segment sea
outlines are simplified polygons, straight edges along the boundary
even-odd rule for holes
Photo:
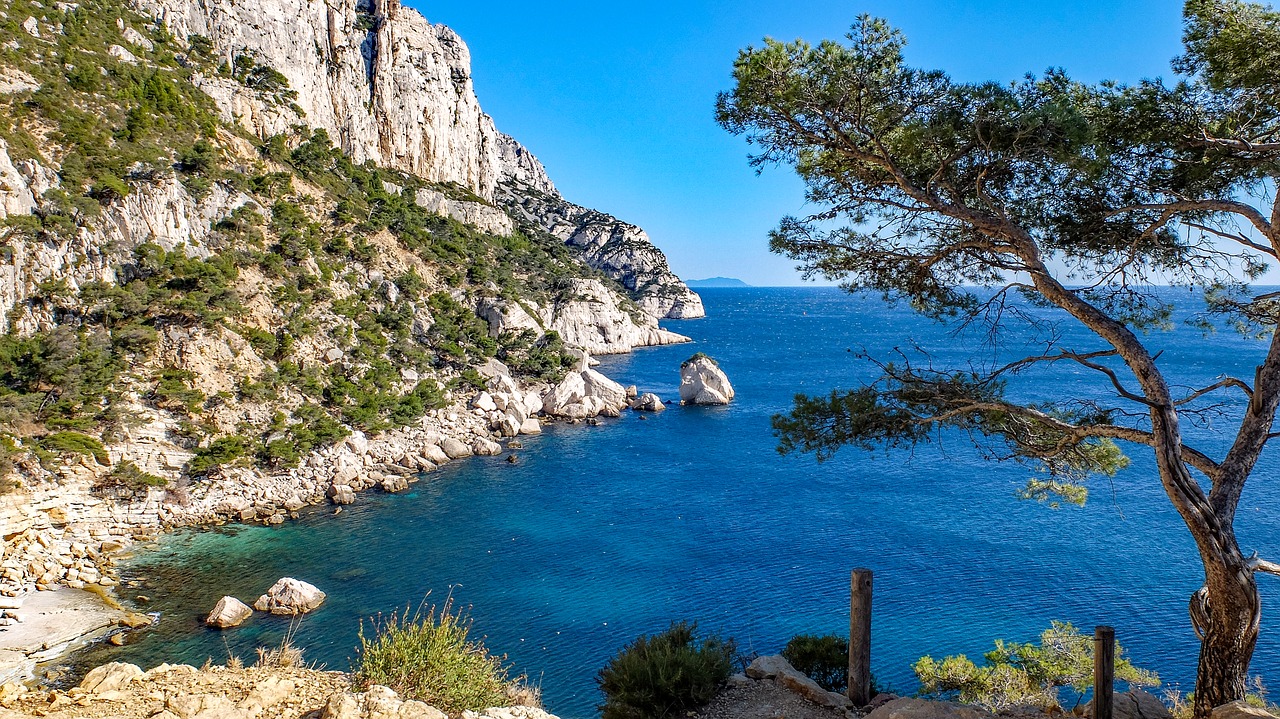
[[[598,717],[597,673],[625,644],[681,620],[696,621],[699,632],[733,638],[742,654],[776,654],[794,634],[848,634],[850,571],[864,566],[874,572],[872,665],[879,683],[905,693],[916,690],[911,664],[922,655],[980,657],[997,638],[1029,642],[1057,619],[1088,632],[1109,624],[1133,664],[1158,672],[1166,690],[1191,691],[1199,645],[1188,620],[1187,601],[1204,579],[1193,542],[1162,489],[1149,450],[1126,445],[1131,464],[1113,477],[1096,478],[1084,507],[1018,499],[1017,492],[1037,469],[994,458],[964,433],[948,430],[915,447],[845,447],[824,463],[809,454],[780,455],[770,417],[789,411],[796,393],[820,394],[873,381],[880,371],[863,354],[921,366],[985,368],[1054,346],[1084,352],[1103,348],[1080,327],[1016,299],[1006,309],[1004,334],[923,319],[907,306],[828,287],[703,289],[707,318],[663,323],[694,342],[601,358],[599,369],[619,382],[657,393],[670,407],[660,414],[627,413],[599,424],[555,424],[507,457],[472,458],[427,474],[404,494],[365,493],[339,513],[323,506],[279,527],[239,525],[173,533],[142,549],[125,565],[122,598],[148,597],[138,608],[159,614],[159,622],[123,647],[97,646],[79,661],[220,663],[290,639],[312,664],[346,671],[357,658],[358,637],[393,612],[450,604],[469,615],[473,635],[541,690],[546,709],[566,719]],[[1192,323],[1204,304],[1190,289],[1158,289],[1177,306],[1172,329],[1144,335],[1172,383],[1188,391],[1230,373],[1250,380],[1266,344],[1227,329],[1208,334]],[[200,619],[226,593],[250,602],[283,575],[308,581],[329,594],[324,606],[296,621],[259,614],[241,628],[206,630]],[[1276,451],[1267,451],[1243,495],[1236,525],[1242,548],[1280,561],[1280,493]],[[1060,362],[1010,380],[1009,396],[1036,403],[1076,397],[1115,405],[1114,392],[1099,372]],[[679,364],[696,351],[715,357],[738,393],[728,407],[679,406]],[[1224,453],[1243,400],[1226,391],[1184,419],[1188,443],[1213,456]],[[1264,617],[1252,669],[1263,681],[1280,680],[1280,579],[1261,575]]]

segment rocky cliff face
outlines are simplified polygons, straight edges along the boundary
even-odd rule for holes
[[[0,24],[0,374],[0,572],[0,596],[15,596],[37,587],[114,585],[111,553],[168,527],[230,520],[280,523],[307,504],[355,502],[359,490],[403,491],[419,475],[455,458],[506,451],[501,442],[540,431],[541,423],[618,414],[630,396],[589,369],[589,355],[688,340],[658,327],[658,318],[700,316],[701,306],[639,229],[563,200],[540,163],[516,141],[497,132],[472,93],[467,49],[454,34],[399,6],[331,0],[137,0],[140,12],[115,0],[7,0],[6,14],[19,22]]]
[[[472,86],[469,51],[449,27],[429,24],[422,15],[391,0],[253,0],[234,2],[199,0],[138,0],[140,7],[159,18],[180,38],[193,34],[208,37],[229,65],[243,54],[284,74],[296,96],[288,105],[272,101],[260,91],[220,76],[199,76],[197,85],[215,99],[223,117],[266,139],[299,124],[326,129],[341,148],[357,162],[369,161],[408,172],[434,182],[457,183],[487,201],[496,201],[524,223],[554,235],[582,253],[588,264],[623,284],[646,311],[660,318],[702,318],[701,299],[670,271],[665,257],[640,228],[562,199],[539,161],[515,139],[497,131],[491,118],[482,111]]]

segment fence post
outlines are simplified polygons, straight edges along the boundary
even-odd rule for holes
[[[853,569],[851,576],[851,598],[848,679],[848,696],[854,707],[865,707],[871,702],[871,620],[873,576],[871,570],[863,568]]]
[[[1098,625],[1095,629],[1094,666],[1094,705],[1093,719],[1113,719],[1113,702],[1115,635],[1114,627]]]

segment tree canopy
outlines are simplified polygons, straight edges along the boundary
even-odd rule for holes
[[[1047,475],[1026,488],[1030,497],[1056,493],[1078,501],[1087,476],[1113,473],[1127,463],[1117,441],[1152,449],[1163,488],[1195,539],[1205,571],[1205,586],[1190,599],[1192,623],[1202,638],[1195,711],[1201,718],[1217,705],[1242,696],[1260,614],[1254,571],[1273,571],[1277,565],[1241,554],[1232,526],[1241,491],[1268,440],[1280,395],[1280,294],[1256,293],[1250,286],[1280,254],[1280,82],[1280,12],[1236,0],[1190,0],[1185,7],[1185,54],[1174,61],[1175,80],[1085,84],[1056,69],[1009,84],[956,82],[941,71],[912,68],[903,59],[904,37],[884,20],[860,16],[844,42],[766,42],[741,52],[734,66],[734,87],[717,100],[717,120],[754,145],[753,166],[791,165],[805,182],[813,215],[784,218],[770,236],[771,249],[798,261],[805,273],[838,280],[851,290],[874,291],[940,320],[987,324],[994,333],[1012,321],[1043,326],[1045,339],[1037,353],[995,366],[940,368],[910,358],[866,357],[881,370],[878,381],[823,397],[798,397],[792,414],[774,418],[781,450],[815,451],[821,459],[845,445],[908,445],[927,440],[945,427],[967,430],[1000,456],[1037,464]],[[1203,289],[1202,328],[1227,325],[1265,342],[1266,352],[1253,377],[1228,377],[1184,391],[1171,385],[1145,334],[1172,327],[1173,307],[1157,283]],[[1010,377],[1060,362],[1087,368],[1110,394],[1107,400],[1081,396],[1028,405],[1009,398]],[[1180,423],[1216,397],[1237,408],[1234,440],[1225,455],[1213,456],[1184,442]],[[1091,332],[1087,345],[1066,341],[1052,323],[1071,322]],[[1023,312],[1027,301],[1048,312]]]

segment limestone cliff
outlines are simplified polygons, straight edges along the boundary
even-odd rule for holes
[[[171,526],[230,520],[278,523],[314,502],[351,503],[362,488],[396,492],[445,461],[505,451],[501,441],[540,432],[541,422],[618,414],[629,399],[620,388],[590,373],[588,355],[688,340],[657,325],[660,318],[700,316],[701,306],[639,229],[566,202],[528,149],[496,131],[472,91],[467,47],[452,32],[399,5],[338,0],[122,0],[0,0],[9,23],[0,23],[0,514],[0,596],[41,588],[113,584],[110,552]]]
[[[161,19],[179,38],[194,34],[207,37],[229,65],[243,54],[282,73],[297,96],[289,105],[269,102],[260,91],[227,78],[199,74],[195,83],[215,99],[223,117],[266,139],[299,123],[326,129],[352,160],[396,168],[435,182],[457,183],[485,201],[497,201],[529,226],[549,232],[580,251],[589,265],[621,283],[646,311],[660,318],[696,318],[704,315],[700,299],[671,272],[663,255],[640,228],[562,199],[539,161],[513,138],[496,131],[493,120],[482,112],[472,85],[468,48],[449,27],[429,24],[421,14],[392,0],[259,0],[224,2],[201,0],[138,0],[140,7]]]

